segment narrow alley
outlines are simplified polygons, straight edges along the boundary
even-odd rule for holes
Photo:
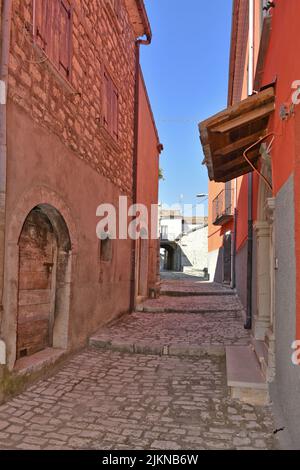
[[[90,340],[90,346],[70,359],[52,375],[36,382],[23,392],[0,407],[0,449],[110,449],[114,450],[147,449],[153,450],[250,449],[276,449],[278,444],[274,434],[275,429],[270,408],[246,404],[231,398],[226,380],[225,345],[246,345],[250,336],[243,326],[243,309],[234,292],[213,283],[201,282],[196,278],[180,275],[178,280],[174,275],[162,281],[162,294],[159,300],[149,300],[140,306],[138,312],[124,317],[101,329]]]

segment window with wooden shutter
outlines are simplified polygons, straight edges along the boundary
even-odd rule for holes
[[[121,8],[121,1],[123,0],[113,0],[114,2],[114,10],[117,17],[118,18],[120,18]]]
[[[59,68],[59,39],[60,23],[60,19],[59,2],[56,0],[48,0],[47,19],[48,17],[48,27],[47,29],[49,33],[48,38],[47,46],[46,48],[46,52],[48,56],[57,68]]]
[[[47,41],[47,25],[48,11],[48,7],[52,0],[35,0],[34,3],[34,33],[37,45],[46,51]]]
[[[35,38],[36,44],[44,50],[49,59],[61,73],[66,78],[70,78],[71,56],[72,26],[72,12],[69,0],[34,0],[34,22]]]
[[[109,119],[110,103],[111,101],[110,96],[111,88],[110,83],[110,79],[106,71],[105,70],[103,77],[103,124],[106,129],[109,130]]]
[[[115,139],[118,140],[118,102],[119,98],[118,93],[115,87],[113,85],[112,96],[112,134]]]
[[[67,78],[69,76],[70,70],[71,41],[70,34],[71,36],[71,8],[69,3],[64,0],[60,0],[60,25],[59,48],[59,68]]]
[[[103,75],[103,100],[102,107],[103,125],[109,132],[114,139],[118,141],[119,133],[119,96],[118,91],[111,78],[106,70],[104,70]]]

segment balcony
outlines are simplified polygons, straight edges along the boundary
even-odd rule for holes
[[[213,201],[213,225],[219,226],[227,223],[233,219],[234,212],[233,203],[233,189],[223,189],[219,194]]]

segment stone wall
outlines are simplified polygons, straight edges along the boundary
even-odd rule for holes
[[[182,252],[182,260],[183,270],[186,266],[188,268],[190,267],[201,270],[208,268],[208,227],[204,227],[192,231],[181,238],[180,245]]]
[[[69,80],[64,79],[42,52],[33,43],[33,0],[13,0],[13,11],[12,38],[10,59],[9,96],[11,101],[17,104],[30,115],[33,121],[59,137],[63,144],[73,151],[75,156],[83,160],[99,173],[109,179],[124,193],[130,194],[132,186],[132,164],[134,133],[134,103],[135,57],[134,33],[123,2],[121,2],[121,12],[117,19],[108,0],[82,0],[74,2],[73,17],[71,75]],[[105,68],[116,86],[119,94],[119,139],[116,143],[102,125],[102,104],[103,82],[102,77]]]

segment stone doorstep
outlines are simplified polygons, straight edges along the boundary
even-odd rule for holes
[[[231,393],[231,397],[255,406],[259,405],[262,406],[269,404],[269,399],[268,386],[265,378],[262,373],[261,368],[256,355],[251,345],[246,346],[226,346],[227,383]]]
[[[141,341],[135,342],[131,342],[112,340],[95,336],[90,338],[89,345],[100,349],[109,350],[134,354],[154,355],[165,356],[194,357],[214,356],[219,357],[225,356],[225,348],[223,345],[215,344],[206,344],[198,345],[186,343],[170,345],[159,342],[154,342],[148,343]]]
[[[198,297],[205,296],[236,296],[236,292],[232,290],[233,291],[224,291],[226,292],[220,291],[190,291],[180,291],[166,290],[162,290],[161,292],[161,296],[176,297],[193,297],[200,296]]]
[[[22,358],[17,360],[14,368],[14,372],[19,376],[29,375],[40,371],[47,367],[55,365],[66,353],[66,351],[62,349],[48,348],[44,350],[27,357]]]

